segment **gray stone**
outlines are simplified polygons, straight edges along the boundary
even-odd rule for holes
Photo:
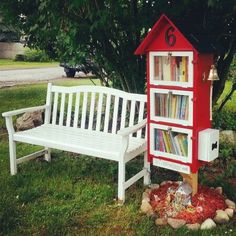
[[[214,217],[214,221],[217,223],[221,224],[226,223],[229,221],[229,217],[227,213],[225,211],[221,210],[217,210],[216,212],[216,216]]]
[[[161,226],[162,225],[166,225],[167,223],[167,219],[163,218],[158,218],[155,220],[155,224]]]
[[[162,186],[168,183],[168,181],[165,181],[161,182],[160,186]]]
[[[210,218],[207,219],[201,224],[200,229],[203,230],[212,229],[212,228],[216,227],[216,225],[214,221]]]
[[[143,201],[140,208],[141,212],[147,214],[151,214],[153,212],[152,207],[148,202],[144,201]]]
[[[234,214],[234,210],[230,208],[226,208],[228,209],[225,209],[225,211],[229,217],[230,218],[232,218]]]
[[[150,184],[149,186],[151,190],[156,189],[157,189],[161,186],[158,184]]]
[[[186,223],[186,221],[181,219],[168,218],[167,221],[167,222],[172,228],[177,229],[185,225]]]
[[[222,194],[223,192],[222,187],[216,187],[215,190],[217,193]]]
[[[150,194],[152,190],[149,188],[148,188],[144,191],[148,194]]]
[[[196,230],[200,229],[200,224],[199,223],[196,223],[192,224],[186,224],[186,227],[191,230]]]
[[[150,202],[149,194],[145,192],[143,192],[142,197],[142,199],[149,199]]]
[[[38,126],[42,124],[43,124],[42,111],[37,111],[33,112],[28,112],[24,113],[21,117],[17,118],[16,123],[16,127],[17,131],[21,131],[33,128]]]
[[[228,199],[226,199],[225,202],[229,209],[230,208],[232,209],[235,210],[235,206],[236,207],[234,202]]]

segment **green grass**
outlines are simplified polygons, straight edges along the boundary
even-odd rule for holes
[[[202,231],[191,232],[185,228],[174,230],[169,227],[157,227],[152,219],[140,213],[139,210],[143,188],[142,181],[131,187],[126,192],[127,201],[122,207],[118,206],[114,200],[117,193],[117,163],[100,159],[59,151],[53,151],[52,156],[52,162],[48,163],[40,159],[21,164],[18,169],[18,174],[14,176],[9,175],[8,141],[4,121],[0,118],[0,141],[0,235],[145,235],[158,235],[162,236],[173,235],[202,235],[206,236],[211,235],[235,235],[236,222],[235,217],[233,221],[225,225],[217,226],[217,229],[201,232]],[[46,84],[39,84],[35,85],[27,85],[8,88],[0,89],[0,113],[5,111],[24,107],[41,105],[45,103]],[[200,181],[206,184],[210,184],[214,186],[223,185],[225,191],[232,200],[236,201],[236,189],[229,185],[226,180],[217,179],[214,183],[205,182],[200,174]],[[38,147],[24,144],[18,144],[17,149],[18,156],[23,156],[38,149]],[[172,174],[166,170],[162,169],[155,173],[152,179],[155,183],[171,178]],[[57,81],[56,84],[66,85],[93,84],[88,80],[71,80]],[[142,164],[139,159],[130,163],[127,168],[129,175],[134,173]]]
[[[47,67],[55,67],[59,65],[59,63],[57,62],[28,62],[16,61],[9,59],[0,59],[0,70],[18,69],[36,68]]]

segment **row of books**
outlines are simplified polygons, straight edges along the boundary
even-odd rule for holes
[[[155,96],[155,115],[158,116],[176,119],[188,120],[189,106],[189,97],[184,95],[175,95],[171,93],[166,94],[162,94],[156,93]]]
[[[155,56],[154,59],[154,79],[157,80],[171,81],[186,82],[188,81],[188,57],[183,57],[177,56],[179,57],[167,56]]]
[[[187,156],[188,154],[188,146],[187,135],[182,133],[178,133],[170,131],[155,129],[154,135],[156,136],[154,137],[155,143],[155,150],[163,152],[171,153],[177,155],[183,156]]]

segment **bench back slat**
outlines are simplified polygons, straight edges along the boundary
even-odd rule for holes
[[[144,116],[145,112],[144,114],[145,103],[142,101],[141,103],[140,101],[139,107],[138,118],[138,122],[139,122],[145,118]],[[140,139],[142,132],[142,130],[139,130],[137,133],[137,137],[139,137]]]
[[[115,133],[120,129],[137,124],[139,122],[146,117],[145,113],[146,111],[146,95],[128,93],[115,89],[97,86],[75,86],[71,87],[55,86],[51,86],[52,99],[51,123],[55,125],[66,126],[71,126],[80,128],[106,132]],[[143,132],[139,131],[135,136],[139,137],[143,136]]]
[[[96,127],[96,131],[100,131],[101,127],[101,121],[102,113],[103,97],[103,93],[99,93],[98,103],[97,112]]]
[[[76,93],[76,98],[74,112],[74,116],[73,127],[77,127],[78,125],[79,110],[80,108],[80,93]]]
[[[68,106],[67,111],[67,117],[66,126],[69,127],[71,126],[71,117],[72,107],[73,93],[70,93],[69,96]]]
[[[66,94],[64,93],[62,93],[61,98],[60,112],[59,119],[59,125],[62,126],[63,124],[64,115],[65,101]]]
[[[125,126],[126,117],[127,107],[127,99],[125,98],[123,98],[122,105],[121,120],[120,130],[121,128],[122,130]]]
[[[58,100],[58,92],[55,92],[54,95],[53,109],[52,118],[52,124],[55,125],[56,124],[57,114]]]
[[[87,106],[88,93],[86,92],[84,92],[83,95],[83,100],[82,113],[81,124],[81,128],[84,129],[85,127],[86,118]]]
[[[92,131],[93,125],[94,116],[95,104],[95,95],[97,95],[93,92],[91,95],[90,112],[89,110],[90,114],[89,112],[89,122],[88,129],[91,129]]]
[[[105,119],[103,132],[108,132],[108,128],[110,115],[110,111],[111,99],[111,95],[109,94],[107,94],[106,104],[105,113]]]

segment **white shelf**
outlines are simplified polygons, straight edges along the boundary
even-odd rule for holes
[[[193,124],[193,92],[189,91],[172,90],[168,89],[156,89],[152,88],[150,91],[150,116],[151,120],[159,122],[165,122],[187,126],[192,126]],[[181,96],[186,96],[185,99],[187,105],[186,108],[188,109],[178,114],[185,114],[185,119],[183,116],[181,119],[173,118],[171,117],[176,117],[176,115],[172,115],[176,112],[179,112],[177,103],[175,104],[175,108],[174,112],[170,111],[170,112],[166,111],[166,116],[161,116],[164,114],[156,114],[158,113],[156,110],[158,106],[160,108],[161,104],[156,104],[159,102],[157,101],[156,101],[155,97],[160,95],[164,95],[165,96],[173,102],[171,98],[175,97],[176,100],[181,98]],[[169,111],[169,105],[168,107],[167,111],[168,109]],[[184,113],[187,111],[187,114]],[[181,107],[180,105],[179,110]],[[161,113],[160,110],[159,113]]]
[[[184,51],[180,52],[174,52],[170,51],[168,52],[150,52],[149,55],[149,62],[150,80],[150,84],[155,85],[175,86],[184,87],[193,87],[193,62],[192,64],[193,58],[193,52]],[[181,75],[176,75],[176,71],[173,77],[176,79],[170,78],[170,67],[168,63],[171,63],[169,62],[160,64],[163,66],[161,68],[163,73],[161,75],[161,71],[159,76],[155,74],[155,58],[158,57],[162,60],[166,60],[166,58],[185,58],[186,62],[185,61],[186,68],[187,70],[183,72],[187,73],[187,74],[184,80],[186,80],[187,81],[183,81]]]
[[[175,160],[180,161],[186,163],[192,163],[192,130],[188,129],[173,127],[163,125],[155,124],[150,124],[150,149],[150,153],[155,156],[157,156],[164,157],[170,160]],[[187,156],[182,155],[178,155],[172,152],[172,153],[160,150],[156,150],[155,148],[156,144],[155,130],[167,131],[170,130],[169,132],[173,132],[174,135],[181,134],[187,135]]]

